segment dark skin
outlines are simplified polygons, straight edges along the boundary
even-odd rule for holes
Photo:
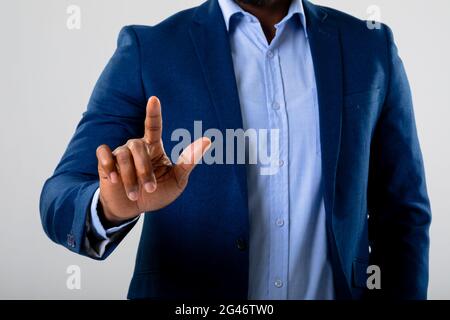
[[[166,153],[161,139],[162,131],[162,110],[160,102],[155,96],[148,100],[144,137],[130,140],[125,144],[112,151],[107,145],[99,146],[96,153],[98,160],[98,172],[100,180],[100,198],[99,215],[103,225],[107,228],[121,224],[126,221],[134,218],[143,212],[150,212],[166,207],[178,198],[187,186],[189,175],[211,145],[211,141],[207,138],[198,139],[185,149],[176,164],[172,163]],[[276,31],[274,26],[286,16],[292,0],[235,0],[243,9],[258,18],[269,44],[274,39]]]
[[[287,15],[292,0],[236,0],[236,2],[241,8],[255,16],[259,21],[261,25],[269,45],[274,38],[276,32],[275,25],[278,23]]]

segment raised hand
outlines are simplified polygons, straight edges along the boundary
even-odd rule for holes
[[[195,141],[182,152],[176,164],[172,164],[164,149],[162,141],[162,124],[161,105],[159,99],[152,96],[148,101],[146,112],[145,127],[145,133],[143,138],[130,140],[125,144],[112,151],[106,144],[97,148],[98,170],[100,181],[100,201],[104,217],[109,224],[115,225],[135,217],[142,213],[160,209],[168,205],[178,198],[187,186],[189,175],[211,145],[211,141],[207,138],[202,138]]]

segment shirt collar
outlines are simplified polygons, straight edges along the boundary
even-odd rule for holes
[[[240,15],[254,17],[250,14],[242,9],[234,0],[218,0],[225,22],[228,33],[230,30],[231,18],[232,20],[233,16]],[[295,14],[299,15],[303,28],[305,31],[305,35],[307,35],[305,14],[303,5],[302,0],[292,0],[288,13],[276,26],[279,26],[285,23],[292,18]]]

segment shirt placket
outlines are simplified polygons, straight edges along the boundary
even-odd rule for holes
[[[270,299],[288,299],[288,268],[289,236],[289,214],[288,147],[289,143],[288,130],[288,121],[286,109],[286,104],[280,60],[279,49],[273,48],[269,46],[266,53],[266,74],[267,105],[269,117],[270,129],[279,129],[279,155],[274,157],[275,174],[270,176],[271,209],[270,214],[270,263],[268,290]]]

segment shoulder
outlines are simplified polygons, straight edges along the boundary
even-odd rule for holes
[[[317,10],[321,11],[326,15],[326,19],[340,30],[341,38],[358,43],[371,43],[384,44],[393,40],[392,30],[386,24],[379,22],[360,19],[345,12],[332,8],[324,6],[316,6]]]
[[[119,35],[119,43],[134,41],[142,44],[153,43],[153,44],[157,43],[161,44],[170,39],[176,42],[177,37],[186,35],[193,17],[195,13],[196,7],[181,11],[165,19],[159,23],[153,26],[139,25],[129,25],[122,28]]]
[[[338,31],[343,52],[348,61],[344,61],[353,64],[357,63],[362,66],[370,62],[384,66],[388,66],[392,57],[395,53],[396,47],[394,43],[394,39],[392,30],[386,24],[379,22],[363,20],[344,12],[329,7],[313,5],[316,12],[320,12],[320,15],[325,23]]]

